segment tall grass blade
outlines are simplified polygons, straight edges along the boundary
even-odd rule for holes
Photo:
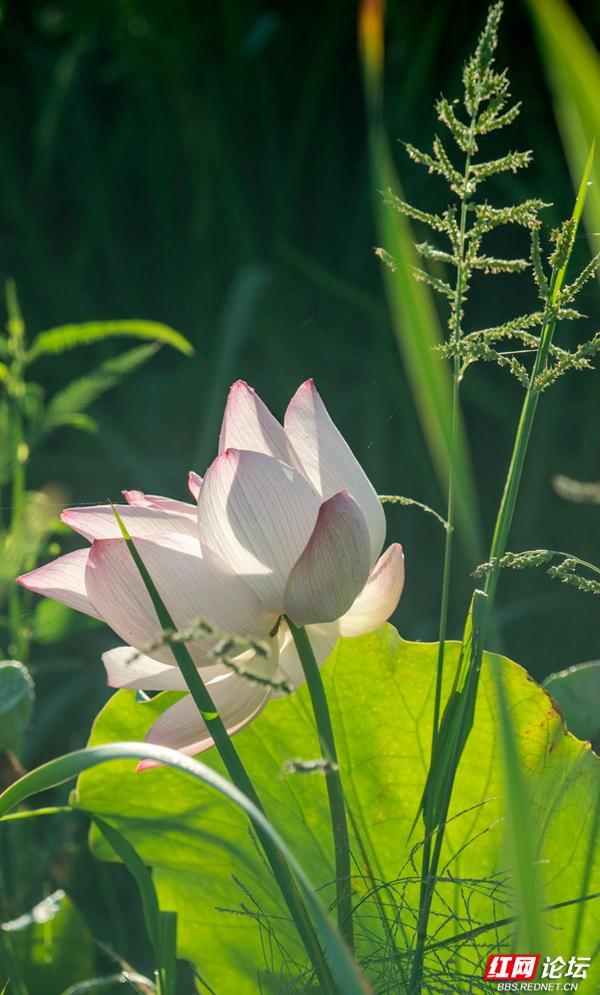
[[[527,0],[536,27],[540,51],[554,102],[555,112],[574,186],[578,186],[591,145],[600,133],[600,54],[570,6],[565,0]],[[586,221],[594,251],[600,250],[600,163],[596,162],[593,168],[585,207]]]
[[[534,818],[529,806],[523,770],[501,672],[494,669],[501,732],[500,739],[504,781],[508,834],[513,865],[515,900],[517,916],[517,939],[515,949],[538,951],[544,950],[543,921],[539,873],[536,863],[536,852]]]
[[[461,420],[454,453],[452,443],[452,380],[447,361],[440,358],[434,347],[443,342],[443,334],[431,292],[427,285],[416,281],[413,274],[418,261],[410,222],[389,204],[383,194],[388,191],[402,199],[399,181],[381,119],[381,85],[384,61],[383,36],[383,4],[377,0],[363,0],[359,28],[369,132],[369,145],[374,194],[374,211],[378,240],[397,263],[394,273],[384,266],[384,280],[395,336],[405,364],[420,422],[442,490],[446,492],[450,466],[454,465],[454,472],[458,529],[469,555],[476,556],[481,544],[475,484],[464,427]]]
[[[140,896],[146,929],[155,952],[159,951],[160,939],[159,924],[160,910],[154,886],[150,872],[135,850],[124,836],[116,829],[100,817],[93,815],[92,819],[112,849],[126,867],[136,882]]]

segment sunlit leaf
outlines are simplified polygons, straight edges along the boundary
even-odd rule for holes
[[[590,870],[588,858],[595,844],[593,811],[599,794],[598,761],[586,746],[567,734],[550,698],[517,666],[504,658],[486,656],[472,732],[458,774],[441,862],[443,880],[432,912],[438,948],[426,957],[426,974],[442,973],[444,992],[463,992],[462,981],[455,976],[454,953],[478,965],[515,927],[492,925],[515,914],[514,895],[507,877],[504,788],[498,736],[498,711],[492,671],[501,675],[515,728],[515,744],[522,762],[541,880],[541,903],[547,907],[599,891],[598,868]],[[214,796],[203,796],[164,768],[136,774],[132,762],[90,770],[79,779],[77,804],[116,825],[153,869],[160,905],[179,912],[179,955],[191,959],[214,990],[242,991],[261,973],[264,992],[278,991],[279,977],[292,975],[301,951],[245,821]],[[430,750],[437,645],[403,642],[388,625],[373,635],[341,642],[324,669],[349,807],[362,839],[372,876],[389,885],[385,904],[396,901],[404,932],[396,936],[401,955],[396,962],[388,955],[386,931],[371,893],[372,879],[355,843],[355,927],[359,951],[381,991],[405,991],[409,947],[413,940],[418,887],[409,854],[422,829],[407,839],[423,790]],[[326,903],[334,898],[325,785],[322,776],[285,773],[286,760],[315,758],[320,753],[303,687],[291,697],[270,703],[262,715],[236,738],[236,744],[271,818],[316,882]],[[141,738],[170,699],[136,703],[134,691],[115,694],[96,721],[91,743],[116,741],[127,735]],[[573,954],[588,955],[600,927],[600,902],[547,911],[548,951],[559,955],[567,935]],[[449,643],[446,694],[457,663],[458,645]],[[268,940],[269,925],[275,926],[285,954]],[[94,836],[95,852],[111,859],[108,849]],[[209,753],[202,757],[220,771],[219,760]],[[577,812],[577,834],[573,833],[573,812]],[[476,927],[478,935],[459,938]]]

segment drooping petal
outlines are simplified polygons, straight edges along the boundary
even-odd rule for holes
[[[305,679],[302,665],[296,651],[292,635],[287,625],[283,621],[279,628],[278,636],[279,644],[279,660],[273,683],[288,681],[294,689],[302,684]],[[331,653],[340,635],[338,622],[305,626],[318,666],[322,665]],[[270,691],[273,698],[284,696],[286,692],[275,687]]]
[[[382,506],[372,485],[348,445],[331,419],[313,383],[311,379],[301,385],[288,406],[285,417],[285,430],[301,462],[304,473],[325,500],[344,488],[355,499],[365,517],[369,531],[371,548],[371,563],[374,563],[382,549],[386,530],[385,516]]]
[[[108,651],[101,655],[106,670],[108,686],[113,688],[142,689],[148,691],[171,690],[186,690],[186,684],[182,674],[178,667],[161,663],[137,651],[132,646],[121,646]]]
[[[229,448],[257,452],[272,456],[294,466],[295,458],[283,428],[253,389],[243,381],[238,380],[230,389],[224,413],[219,440],[219,454]]]
[[[197,502],[203,478],[194,471],[190,471],[188,477],[188,487],[196,503]]]
[[[192,515],[184,515],[168,510],[160,510],[154,507],[126,505],[115,506],[132,538],[173,533],[196,536],[195,509],[190,505]],[[61,515],[61,520],[88,540],[120,538],[121,532],[112,507],[108,504],[91,507],[77,507],[65,510]]]
[[[213,740],[191,696],[187,696],[168,709],[155,721],[146,734],[145,742],[166,746],[193,756],[213,746]],[[232,673],[224,677],[218,678],[208,684],[208,689],[219,713],[230,735],[235,734],[252,721],[261,711],[269,697],[269,689]],[[138,771],[157,765],[155,761],[140,761]]]
[[[86,591],[85,572],[90,548],[85,548],[63,555],[55,560],[19,577],[17,582],[25,588],[65,604],[74,609],[101,620],[101,615],[92,603]]]
[[[405,576],[403,549],[401,545],[394,543],[383,554],[372,569],[364,588],[347,613],[340,618],[339,623],[340,634],[344,636],[358,636],[375,630],[391,616],[397,605],[403,589]]]
[[[226,633],[263,637],[272,629],[276,616],[266,616],[251,589],[209,550],[202,556],[197,538],[174,536],[135,539],[135,546],[178,630],[187,629],[204,620]],[[162,644],[164,640],[154,607],[125,541],[121,539],[95,540],[90,552],[86,572],[86,588],[93,605],[119,636],[136,649],[150,653],[152,658],[162,663],[173,664],[174,658],[168,646]],[[186,644],[196,664],[201,667],[215,663],[206,654],[216,640],[201,636]]]
[[[122,493],[129,506],[151,508],[156,510],[174,514],[186,516],[194,521],[196,516],[196,508],[193,504],[186,502],[157,495],[147,494],[143,492],[135,490],[124,490]]]
[[[346,612],[364,586],[369,574],[370,562],[370,540],[365,518],[355,500],[344,490],[322,503],[313,533],[290,574],[285,593],[285,613],[298,625],[334,621]]]
[[[265,454],[228,449],[213,462],[204,479],[198,503],[198,521],[201,544],[212,550],[229,563],[236,573],[244,577],[267,611],[279,614],[283,611],[285,586],[291,570],[309,540],[316,523],[321,501],[313,487],[291,467]]]

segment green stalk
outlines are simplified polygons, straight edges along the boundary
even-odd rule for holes
[[[437,661],[431,751],[432,762],[437,745],[442,695],[445,651],[449,610],[449,602],[453,552],[453,539],[455,524],[455,457],[458,438],[461,369],[459,351],[455,349],[453,361],[452,419],[448,479],[447,521],[444,550]],[[462,334],[462,321],[461,316],[464,291],[464,262],[466,234],[468,187],[473,149],[474,131],[479,105],[478,101],[471,118],[469,131],[470,139],[465,161],[461,202],[460,225],[460,255],[457,260],[454,313],[450,331],[455,345],[460,341]],[[424,840],[422,854],[419,911],[417,923],[415,957],[413,963],[411,986],[421,974],[430,906],[433,892],[430,869],[432,837],[429,833]]]
[[[524,465],[540,394],[536,379],[544,369],[553,339],[560,296],[576,232],[581,216],[594,156],[594,147],[592,145],[578,192],[572,217],[571,243],[560,266],[555,268],[551,279],[545,317],[540,336],[540,340],[519,420],[504,489],[495,524],[488,560],[491,564],[484,586],[484,598],[476,639],[477,649],[471,660],[470,693],[476,697],[484,644],[489,627],[500,570],[500,559],[504,555],[513,518]],[[410,995],[419,995],[421,989],[425,939],[443,840],[446,821],[456,774],[467,738],[467,732],[448,778],[448,784],[442,812],[438,822],[433,855],[427,869],[422,878],[417,938],[409,988]],[[429,856],[431,845],[430,838],[423,844]]]
[[[312,704],[319,740],[323,754],[329,765],[325,775],[334,842],[336,876],[337,916],[339,929],[349,946],[353,949],[352,894],[351,861],[344,793],[337,758],[337,754],[331,718],[319,667],[316,661],[305,627],[297,627],[286,615],[286,620],[301,662]]]
[[[20,400],[16,396],[13,400],[13,409],[11,413],[11,419],[13,424],[14,444],[16,459],[12,475],[10,529],[16,533],[22,516],[26,487],[26,473],[23,447],[27,445],[24,437],[22,416],[19,407]],[[13,583],[9,595],[9,651],[22,661],[24,654],[24,641],[21,634],[22,625],[21,620],[21,594],[22,590],[19,585]],[[16,363],[16,374],[19,386],[22,385],[20,365]]]
[[[214,702],[184,643],[173,642],[170,647],[177,664],[185,680],[190,693],[203,719],[233,783],[253,804],[262,814],[264,810],[248,774],[220,717]],[[286,861],[260,823],[253,821],[253,825],[283,896],[324,992],[336,995],[337,989],[300,891]],[[176,628],[122,520],[113,508],[125,541],[153,603],[161,627],[165,630],[172,630]]]

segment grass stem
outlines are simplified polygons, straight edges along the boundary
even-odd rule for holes
[[[353,944],[351,869],[350,848],[344,794],[337,758],[333,729],[327,700],[320,672],[305,628],[299,628],[286,617],[305,676],[312,704],[320,744],[325,758],[330,764],[325,774],[334,841],[337,900],[336,904],[339,930],[352,950]]]

